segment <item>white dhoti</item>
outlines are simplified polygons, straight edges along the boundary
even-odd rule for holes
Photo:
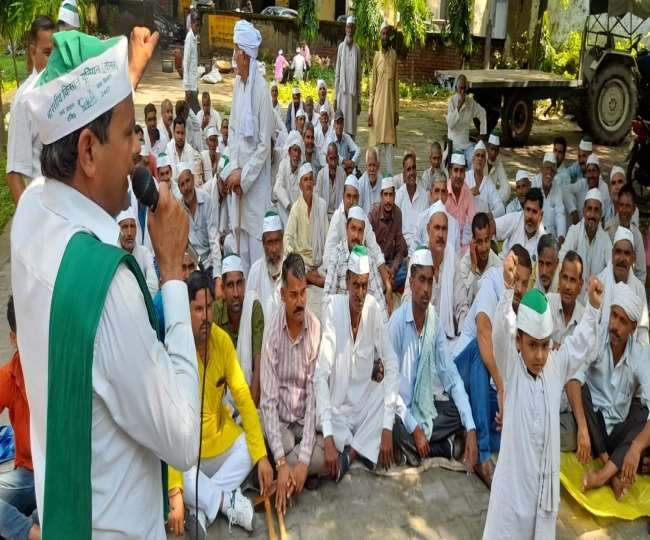
[[[386,172],[388,176],[392,176],[393,174],[394,144],[388,144],[382,143],[377,145],[378,157],[381,168],[382,166],[382,171]]]
[[[243,265],[245,278],[246,278],[251,267],[258,259],[264,256],[264,251],[261,239],[258,239],[250,234],[242,228],[240,231],[239,246],[239,252]]]
[[[199,473],[198,508],[206,517],[208,526],[214,521],[221,506],[223,496],[239,488],[253,468],[244,433],[242,433],[228,450],[222,454],[210,459],[202,459]],[[184,502],[190,509],[195,509],[196,499],[196,481],[197,467],[195,466],[183,474],[183,483],[184,489],[183,496]]]
[[[338,108],[344,113],[344,129],[348,134],[356,139],[358,118],[357,113],[359,101],[359,96],[346,93],[340,93],[337,104]]]
[[[344,404],[340,410],[334,410],[331,419],[334,441],[338,451],[342,452],[345,447],[349,445],[361,455],[372,462],[377,464],[384,417],[384,397],[385,391],[383,385],[372,382],[370,387],[371,391],[352,408]]]

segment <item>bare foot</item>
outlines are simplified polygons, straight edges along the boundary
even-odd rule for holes
[[[39,525],[35,524],[34,524],[30,530],[29,533],[28,540],[40,540],[41,536],[40,531],[41,533]]]
[[[590,470],[592,471],[587,472],[583,477],[581,490],[583,492],[603,486],[603,481],[601,480],[601,476],[600,471]]]
[[[475,465],[475,472],[479,479],[485,484],[488,489],[491,489],[491,486],[495,470],[495,467],[491,459],[487,459],[484,463]]]
[[[616,499],[619,500],[623,499],[627,494],[629,488],[631,484],[625,481],[617,475],[611,478],[610,482]]]

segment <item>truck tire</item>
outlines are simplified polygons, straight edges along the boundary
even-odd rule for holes
[[[624,62],[609,61],[600,65],[588,87],[586,105],[586,118],[591,136],[597,142],[607,145],[616,145],[629,133],[631,122],[637,110],[638,91],[632,70],[629,65]]]
[[[522,146],[526,143],[532,127],[534,116],[533,99],[522,93],[515,93],[510,96],[505,96],[501,118],[503,145],[513,147],[518,146]]]

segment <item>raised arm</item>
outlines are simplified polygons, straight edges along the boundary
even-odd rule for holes
[[[517,256],[511,251],[506,257],[503,263],[503,273],[505,289],[498,304],[495,312],[492,338],[494,351],[500,351],[496,356],[496,364],[506,384],[516,364],[517,358],[517,352],[515,347],[516,327],[516,317],[512,305],[517,263]]]

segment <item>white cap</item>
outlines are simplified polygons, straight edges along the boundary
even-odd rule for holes
[[[356,24],[356,22],[354,16],[348,16],[346,20],[346,25],[351,24]]]
[[[306,114],[305,112],[301,107],[295,114],[296,119],[301,117],[306,118]]]
[[[615,245],[618,241],[623,240],[628,240],[634,249],[634,238],[633,234],[630,229],[619,225],[617,228],[612,245]]]
[[[369,260],[366,247],[362,245],[356,245],[352,250],[348,259],[348,270],[353,273],[358,275],[369,274]]]
[[[595,165],[596,166],[600,169],[599,159],[597,155],[595,153],[591,153],[588,157],[586,163],[587,166],[591,165]]]
[[[493,145],[496,146],[500,146],[500,140],[499,136],[491,133],[488,139],[488,143]]]
[[[363,209],[359,206],[357,205],[353,205],[348,211],[348,213],[347,220],[354,219],[361,221],[365,223],[365,215]]]
[[[278,88],[278,84],[276,80],[274,78],[271,83],[271,89],[276,88],[276,89]]]
[[[296,53],[300,53],[301,51],[300,47],[297,47],[296,49]]]
[[[325,105],[321,105],[319,112],[320,115],[324,114],[328,114],[329,117],[329,110],[327,106]]]
[[[393,189],[395,188],[395,184],[393,178],[393,177],[388,176],[390,177],[386,177],[382,178],[381,188],[381,192],[382,191],[389,189]]]
[[[292,95],[299,95],[301,92],[299,87],[294,87],[292,91]]]
[[[278,52],[278,55],[283,55],[283,51],[281,48]]]
[[[313,170],[312,165],[308,162],[306,162],[301,165],[299,172],[299,178],[301,179],[305,176],[312,172],[313,175]]]
[[[211,125],[206,128],[206,139],[207,139],[212,136],[217,136],[218,138],[218,133],[217,128],[213,125]]]
[[[180,175],[183,171],[187,171],[192,172],[192,165],[186,162],[180,162],[177,164],[177,168],[176,172],[177,176],[181,176]]]
[[[171,162],[168,155],[166,153],[162,153],[157,156],[157,157],[156,161],[157,169],[161,169],[168,166],[171,166]]]
[[[459,152],[453,152],[451,158],[451,164],[454,165],[458,165],[463,167],[467,166],[465,157],[463,153]]]
[[[551,152],[546,152],[544,155],[543,159],[543,163],[550,163],[554,165],[555,167],[557,164],[557,162],[555,154]]]
[[[357,177],[352,174],[348,176],[347,177],[344,184],[344,188],[345,190],[345,186],[350,186],[354,187],[358,192],[359,190],[359,183]]]
[[[477,144],[474,147],[472,156],[473,154],[473,156],[479,151],[486,151],[486,147],[483,141],[481,140],[479,140]]]
[[[77,4],[77,0],[64,0],[61,5],[59,9],[58,16],[58,20],[63,22],[76,29],[80,29],[80,20],[78,12]]]
[[[639,295],[635,293],[631,287],[622,281],[618,281],[614,286],[612,293],[612,300],[611,305],[616,305],[620,307],[625,311],[627,315],[632,321],[639,322],[643,314],[643,308],[644,304]]]
[[[518,183],[522,181],[527,180],[530,182],[530,177],[528,172],[524,170],[518,170],[516,174],[516,183]]]
[[[276,212],[272,211],[268,211],[264,216],[263,225],[263,234],[269,232],[281,231],[283,230],[281,218]]]
[[[389,25],[387,21],[385,20],[383,20],[381,25],[380,27],[380,31],[384,29],[385,28],[389,27]]]
[[[429,217],[429,221],[433,215],[440,213],[447,215],[447,213],[446,208],[444,204],[441,200],[437,200],[434,204],[430,206],[428,211]]]
[[[433,260],[432,255],[428,247],[424,245],[419,245],[413,253],[413,254],[410,260],[411,265],[426,266],[433,266]]]
[[[230,272],[241,272],[243,275],[243,267],[241,259],[239,255],[234,253],[232,253],[225,256],[222,261],[222,270],[221,275],[224,276]]]
[[[327,88],[326,82],[322,79],[319,79],[317,82],[316,87],[317,85],[317,89],[319,89],[322,87]]]
[[[621,175],[625,178],[626,174],[625,170],[621,167],[617,165],[616,165],[614,166],[613,166],[610,172],[610,182],[613,178],[613,177],[620,174]]]
[[[597,188],[591,188],[587,193],[585,197],[585,202],[588,200],[595,200],[601,203],[602,206],[602,196],[600,190]]]
[[[117,217],[115,221],[119,224],[123,221],[127,219],[131,219],[135,220],[136,219],[132,207],[129,206],[127,209],[121,211]]]
[[[584,139],[580,141],[579,145],[579,149],[583,151],[590,152],[594,151],[593,150],[593,145],[591,141]]]

